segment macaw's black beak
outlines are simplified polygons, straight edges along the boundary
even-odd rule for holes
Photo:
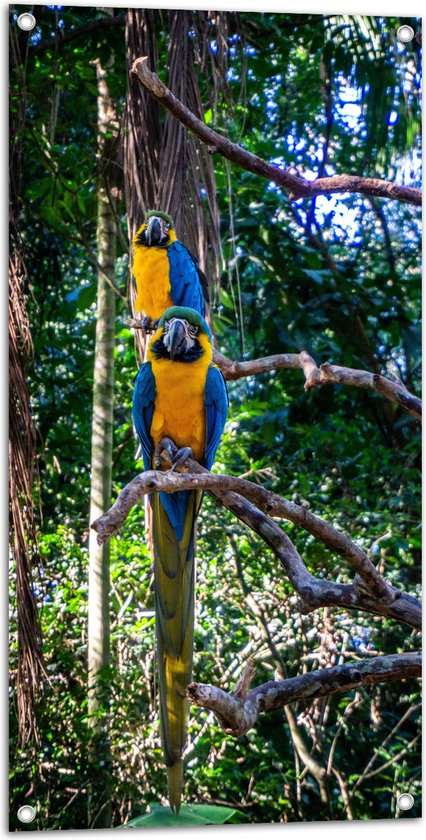
[[[180,320],[176,319],[171,326],[169,333],[169,350],[170,358],[173,360],[185,351],[187,334],[186,333],[185,324]]]
[[[161,224],[159,219],[155,217],[150,217],[146,230],[146,234],[147,240],[149,245],[158,245],[161,241],[162,235],[162,231]]]

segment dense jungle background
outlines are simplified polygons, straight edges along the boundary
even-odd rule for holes
[[[150,802],[164,803],[166,789],[159,742],[151,559],[147,545],[143,504],[133,510],[109,550],[109,654],[101,674],[107,699],[97,712],[108,741],[108,761],[94,755],[87,685],[89,524],[94,363],[100,245],[97,235],[100,194],[105,194],[105,173],[114,166],[110,203],[114,218],[114,410],[112,452],[108,454],[113,496],[142,468],[131,418],[132,383],[141,359],[139,339],[125,323],[130,315],[129,239],[153,203],[174,215],[178,235],[197,254],[210,280],[211,316],[217,348],[232,360],[307,350],[315,360],[398,377],[412,394],[420,394],[420,208],[413,203],[351,192],[292,200],[287,189],[207,152],[128,75],[133,59],[145,53],[158,76],[212,128],[265,160],[309,179],[347,173],[420,187],[420,42],[399,45],[394,34],[402,22],[419,29],[418,20],[364,17],[113,9],[88,7],[12,5],[11,10],[11,157],[12,363],[11,481],[12,495],[10,753],[11,829],[18,830],[84,828],[94,824],[87,796],[98,780],[110,792],[106,823],[117,826],[144,814]],[[374,391],[331,384],[305,392],[303,371],[286,369],[229,381],[230,410],[213,472],[244,476],[309,509],[348,535],[371,556],[391,585],[420,596],[420,425],[412,415]],[[259,716],[256,726],[238,740],[225,735],[212,714],[192,706],[185,801],[236,808],[235,819],[254,823],[413,817],[421,815],[420,693],[416,680],[405,680],[312,700]],[[231,690],[252,656],[257,684],[351,661],[419,649],[419,631],[378,614],[323,607],[307,615],[275,555],[245,526],[206,495],[199,518],[194,679]],[[306,532],[287,521],[284,526],[311,573],[340,582],[352,581],[351,566]],[[108,88],[109,128],[99,137],[102,78]],[[32,9],[38,24],[29,34],[16,29],[16,15]],[[15,816],[23,802],[37,807],[36,821],[23,827]],[[394,801],[398,791],[409,791],[416,800],[411,811],[399,812]]]

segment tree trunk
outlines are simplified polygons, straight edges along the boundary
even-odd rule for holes
[[[97,245],[98,273],[97,317],[94,370],[92,433],[90,522],[110,503],[111,489],[113,426],[115,292],[112,286],[116,253],[118,189],[114,184],[117,167],[115,160],[118,132],[116,114],[109,97],[105,72],[99,62],[95,62],[98,87],[98,116],[100,171],[98,193]],[[111,755],[109,729],[109,666],[110,662],[109,603],[109,547],[98,545],[96,538],[91,535],[89,546],[88,678],[88,706],[91,735],[89,753],[91,768],[91,780],[89,794],[89,828],[110,827],[111,819],[110,786],[111,768]]]

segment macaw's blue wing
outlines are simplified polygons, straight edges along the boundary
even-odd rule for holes
[[[181,243],[179,243],[187,252],[188,257],[193,263],[197,271],[205,303],[209,305],[210,301],[209,290],[207,277],[201,269],[198,262],[196,258],[188,248]]]
[[[155,379],[152,370],[150,362],[145,362],[140,368],[136,376],[133,395],[133,419],[136,430],[141,443],[144,466],[145,470],[152,469],[152,463],[153,445],[150,432],[154,410],[154,404],[156,392]]]
[[[186,247],[180,241],[175,241],[167,250],[170,267],[170,294],[175,306],[180,306],[192,308],[204,316],[205,310],[205,297],[207,297],[207,281],[198,266],[197,260]],[[203,278],[206,285],[204,293],[202,284]]]
[[[210,470],[214,460],[226,420],[228,408],[228,396],[225,381],[219,368],[211,366],[208,371],[205,389],[206,431],[206,443],[204,461],[204,466]]]

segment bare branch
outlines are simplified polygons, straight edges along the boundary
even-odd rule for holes
[[[360,775],[354,785],[351,791],[351,797],[353,797],[355,792],[362,784],[365,778],[369,777],[371,768],[379,756],[379,755],[383,754],[383,750],[392,739],[396,733],[412,713],[422,708],[422,703],[420,703],[411,705],[404,713],[397,723],[380,744],[374,751],[364,770]]]
[[[258,514],[262,511],[268,515],[289,520],[314,536],[350,563],[373,595],[391,602],[394,596],[365,552],[344,534],[336,530],[333,526],[310,513],[305,505],[298,505],[252,482],[229,475],[213,475],[194,460],[188,458],[185,465],[179,469],[180,475],[173,471],[169,472],[148,471],[139,475],[123,489],[113,507],[91,526],[98,534],[98,541],[103,542],[117,530],[141,496],[154,491],[170,493],[183,489],[203,489],[208,491],[224,505],[235,512],[238,518],[242,518],[244,512],[240,506],[244,500],[256,505]],[[260,527],[261,523],[250,518],[248,524],[265,538]],[[277,528],[280,541],[286,536],[281,530]],[[253,510],[247,508],[246,513],[247,517],[253,517]],[[265,541],[272,542],[272,529]],[[269,525],[275,530],[277,526],[268,521]]]
[[[392,682],[421,676],[421,664],[422,658],[420,653],[405,653],[378,657],[364,661],[327,668],[281,681],[270,681],[250,690],[244,700],[215,686],[196,683],[191,683],[186,690],[191,703],[208,709],[216,715],[226,734],[238,737],[249,731],[255,724],[261,712],[282,708],[297,701],[311,701],[316,698],[354,690],[371,684]]]
[[[306,392],[318,385],[339,383],[365,389],[372,389],[401,406],[417,419],[421,421],[422,411],[422,401],[408,391],[399,379],[390,380],[381,375],[365,371],[332,365],[327,362],[317,368],[313,369],[307,379],[305,385]]]
[[[155,492],[173,492],[184,489],[205,489],[260,536],[278,557],[289,579],[301,598],[303,612],[308,613],[322,606],[339,606],[387,616],[404,622],[416,628],[421,626],[421,606],[416,599],[389,586],[382,578],[366,554],[347,537],[307,511],[305,507],[296,505],[253,483],[230,476],[212,475],[191,458],[185,464],[192,472],[181,476],[175,472],[148,471],[137,476],[123,489],[114,505],[90,526],[97,532],[99,542],[104,542],[118,530],[125,520],[129,512],[142,496]],[[345,558],[358,571],[353,584],[342,584],[314,577],[307,569],[291,540],[259,507],[274,515],[288,519],[306,530]]]
[[[282,369],[302,369],[300,354],[279,354],[246,361],[234,361],[229,359],[214,348],[213,355],[213,361],[221,370],[226,381],[233,381],[244,377]]]
[[[230,360],[218,351],[214,350],[214,361],[220,368],[226,380],[236,380],[243,377],[283,369],[301,369],[306,377],[305,389],[308,393],[314,387],[329,384],[340,384],[374,390],[391,401],[398,404],[417,419],[421,421],[422,411],[422,401],[410,393],[399,379],[389,379],[384,376],[366,371],[333,365],[327,362],[318,367],[313,359],[306,351],[302,351],[298,354],[280,354],[242,362]]]
[[[219,153],[229,160],[251,172],[288,189],[292,200],[324,194],[348,192],[379,196],[391,199],[397,199],[421,206],[421,190],[416,188],[401,186],[376,178],[365,178],[348,174],[321,178],[312,182],[308,181],[265,161],[216,132],[199,119],[185,106],[173,94],[148,67],[146,56],[136,59],[131,72],[136,75],[141,83],[151,95],[174,115],[181,123],[207,145],[212,154]]]

